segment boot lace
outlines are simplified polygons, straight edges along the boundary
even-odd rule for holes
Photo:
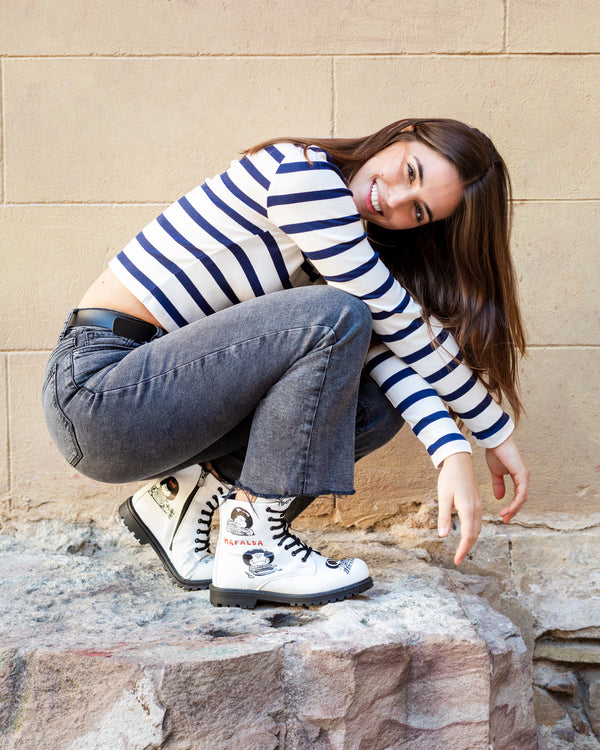
[[[211,525],[213,516],[219,505],[219,497],[224,491],[222,487],[218,487],[216,493],[211,496],[211,499],[206,502],[206,507],[202,509],[200,513],[201,517],[197,521],[199,528],[196,529],[197,538],[194,541],[198,546],[193,549],[195,553],[207,551],[209,547],[209,538]]]
[[[269,527],[270,531],[280,532],[273,535],[273,539],[279,539],[278,544],[279,547],[283,546],[285,550],[293,550],[290,555],[295,556],[303,552],[302,562],[307,562],[308,558],[313,550],[312,548],[303,542],[295,535],[290,532],[284,516],[285,509],[281,510],[268,506],[266,509],[268,513],[276,514],[276,517],[267,516],[267,520],[275,525]]]

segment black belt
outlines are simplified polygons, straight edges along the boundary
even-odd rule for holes
[[[76,326],[98,326],[110,330],[116,335],[142,342],[149,342],[161,329],[156,326],[122,312],[101,308],[74,309],[65,326],[65,331]]]

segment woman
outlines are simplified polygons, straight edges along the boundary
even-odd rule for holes
[[[439,468],[439,534],[448,535],[453,505],[461,519],[461,541],[454,560],[458,565],[472,547],[481,528],[481,501],[470,460],[471,449],[448,412],[447,405],[485,447],[497,497],[504,495],[503,474],[511,474],[516,495],[500,515],[510,521],[526,499],[529,475],[511,435],[514,425],[495,400],[505,396],[517,415],[516,356],[524,344],[508,247],[509,182],[504,165],[489,138],[452,120],[403,120],[362,139],[280,139],[257,145],[223,174],[188,192],[143,230],[109,265],[69,317],[47,368],[43,404],[52,437],[69,462],[86,476],[115,483],[159,476],[121,506],[120,515],[140,542],[151,544],[174,579],[185,588],[210,588],[213,605],[253,607],[257,600],[310,605],[345,598],[366,590],[372,583],[363,560],[326,560],[287,530],[294,508],[321,494],[352,494],[354,461],[383,444],[408,420]],[[219,538],[214,560],[208,551],[208,529],[222,492]],[[396,274],[403,278],[424,309],[414,301],[373,251],[362,222]],[[249,547],[267,562],[258,576],[247,565]],[[405,240],[417,235],[416,257],[406,259]]]

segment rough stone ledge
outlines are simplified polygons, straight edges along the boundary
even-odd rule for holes
[[[530,659],[515,625],[438,568],[419,558],[419,551],[405,552],[353,535],[311,536],[310,540],[330,555],[358,554],[368,560],[376,581],[374,588],[354,600],[310,608],[259,606],[253,611],[212,608],[206,592],[185,592],[170,583],[150,549],[139,546],[117,527],[101,530],[40,522],[0,536],[0,750],[147,750],[153,748],[197,750],[220,748],[402,750],[532,750],[537,747]]]

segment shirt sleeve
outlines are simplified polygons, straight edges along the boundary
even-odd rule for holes
[[[437,469],[446,457],[457,452],[471,452],[470,444],[462,434],[441,398],[431,386],[409,366],[396,356],[383,344],[375,344],[368,352],[365,369],[380,387],[425,447]],[[445,395],[445,400],[471,431],[477,444],[487,447],[494,447],[502,442],[512,433],[514,426],[509,416],[487,395],[482,404],[470,412],[460,413],[464,397],[458,393]]]
[[[491,398],[483,384],[461,359],[457,344],[449,332],[435,319],[424,320],[421,308],[393,277],[369,243],[350,191],[340,171],[322,151],[315,153],[311,150],[311,162],[304,158],[301,147],[285,154],[270,146],[272,156],[280,162],[268,188],[267,209],[269,220],[290,237],[328,283],[363,300],[371,311],[374,330],[383,344],[445,401],[449,404],[467,425],[476,424],[475,440],[485,443],[512,429],[510,419]]]

